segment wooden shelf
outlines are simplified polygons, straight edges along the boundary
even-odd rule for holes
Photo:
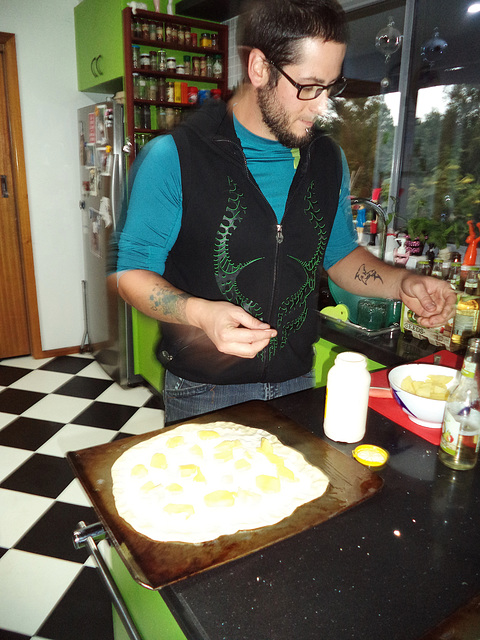
[[[167,131],[160,129],[136,129],[134,125],[134,105],[144,105],[184,110],[194,108],[199,103],[169,102],[134,98],[133,85],[133,73],[145,77],[164,78],[170,82],[183,82],[210,89],[216,88],[220,89],[222,98],[226,100],[229,94],[228,87],[228,26],[214,22],[179,16],[140,10],[135,13],[135,19],[145,22],[167,25],[172,24],[189,27],[199,33],[208,32],[217,34],[217,47],[200,47],[144,37],[133,37],[132,31],[133,11],[128,7],[123,10],[123,28],[126,102],[126,128],[128,137],[133,144],[137,135],[158,135]],[[169,70],[162,71],[133,67],[132,52],[132,44],[141,46],[143,51],[147,49],[163,49],[181,54],[191,54],[201,56],[211,56],[220,55],[222,59],[223,74],[221,78],[189,74],[178,74]],[[133,162],[135,155],[135,151],[129,156],[129,165]]]

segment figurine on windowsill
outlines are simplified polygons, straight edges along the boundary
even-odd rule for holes
[[[393,252],[394,259],[394,263],[399,266],[406,266],[410,256],[410,250],[406,247],[407,237],[406,233],[399,232],[397,234],[396,241],[398,245]]]
[[[435,243],[430,243],[429,241],[428,245],[428,249],[426,252],[426,258],[430,263],[431,266],[433,266],[433,262],[436,256],[435,251]]]
[[[469,229],[469,234],[467,238],[466,237],[467,249],[464,257],[463,264],[465,266],[472,266],[476,264],[477,246],[480,241],[480,236],[475,237],[475,231],[473,227],[473,221],[471,220],[467,222]],[[480,233],[480,223],[476,223],[477,228]]]

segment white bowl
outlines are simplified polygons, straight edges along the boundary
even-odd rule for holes
[[[443,375],[452,376],[452,380],[447,385],[447,389],[450,390],[457,385],[459,372],[455,369],[438,365],[428,364],[406,364],[393,368],[388,375],[389,383],[395,399],[399,405],[412,421],[422,426],[433,428],[440,428],[442,423],[445,407],[445,401],[420,397],[406,391],[401,388],[402,381],[409,376],[415,381],[425,381],[429,375]]]

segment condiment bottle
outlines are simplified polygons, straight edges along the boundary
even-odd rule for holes
[[[460,285],[461,279],[460,270],[461,272],[461,265],[457,262],[453,262],[450,267],[449,273],[447,279],[453,289],[458,290]]]
[[[478,295],[478,286],[479,284],[478,279],[479,267],[471,267],[467,274],[467,277],[465,282],[464,291],[467,295]]]
[[[443,260],[440,258],[435,258],[433,262],[432,270],[431,274],[433,278],[434,277],[438,279],[443,279],[443,269],[442,271],[443,264]]]
[[[461,294],[458,297],[451,340],[456,344],[462,344],[466,345],[469,340],[477,335],[480,331],[480,297]]]
[[[452,469],[461,470],[472,469],[477,463],[480,440],[480,395],[479,391],[480,373],[480,339],[474,338],[469,341],[461,372],[460,384],[450,393],[446,403],[440,446],[438,453],[441,462]]]
[[[431,272],[431,266],[429,261],[427,260],[420,260],[418,261],[417,261],[415,270],[417,274],[430,276]]]
[[[326,436],[335,441],[342,442],[358,442],[364,437],[366,425],[369,392],[371,377],[367,369],[367,363],[364,355],[353,352],[344,352],[337,355],[334,365],[330,370],[327,377],[327,391],[324,422],[324,431]]]

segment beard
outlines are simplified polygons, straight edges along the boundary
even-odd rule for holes
[[[270,131],[282,145],[288,148],[295,148],[300,147],[307,143],[312,139],[313,133],[313,127],[300,136],[293,133],[290,129],[290,124],[287,112],[276,99],[276,91],[265,87],[258,90],[257,94],[258,104],[262,115],[263,121],[266,124]]]

